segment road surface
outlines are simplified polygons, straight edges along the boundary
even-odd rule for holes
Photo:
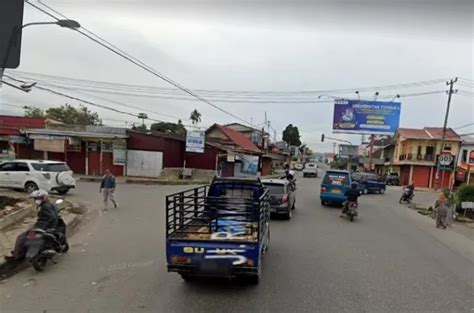
[[[117,195],[120,207],[99,215],[100,197],[97,184],[82,183],[71,197],[89,203],[93,209],[90,219],[71,240],[72,250],[42,274],[28,269],[0,284],[0,309],[1,313],[58,312],[89,312],[93,313],[142,312],[186,313],[283,312],[474,312],[473,296],[474,266],[472,257],[473,239],[450,230],[436,230],[431,221],[398,204],[399,190],[390,190],[384,195],[369,195],[361,197],[360,216],[354,223],[339,217],[339,208],[322,207],[318,197],[320,179],[298,178],[297,208],[291,221],[271,220],[272,242],[264,264],[262,281],[257,287],[223,281],[209,280],[186,283],[176,274],[166,272],[164,237],[164,195],[184,188],[172,186],[119,185]]]

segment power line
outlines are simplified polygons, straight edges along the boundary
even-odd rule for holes
[[[474,125],[474,122],[472,122],[467,124],[466,124],[459,127],[454,128],[455,130],[464,128],[469,126]]]
[[[251,124],[249,122],[242,118],[218,106],[197,94],[191,90],[185,87],[162,74],[135,57],[130,56],[129,54],[109,43],[104,39],[88,30],[86,31],[93,35],[92,36],[79,29],[73,29],[76,31],[96,43],[117,55],[141,68],[171,85],[179,89],[202,102],[203,102],[228,115],[247,124]],[[52,17],[57,20],[60,20],[52,14],[26,0],[27,3],[35,8],[40,11]],[[39,3],[51,10],[51,7],[48,6],[41,2]],[[56,13],[67,19],[67,17],[55,10]],[[80,28],[85,29],[84,26]],[[105,42],[109,45],[103,43]]]
[[[338,94],[349,93],[353,94],[355,90],[362,90],[373,91],[374,89],[381,90],[392,89],[415,88],[423,87],[433,85],[444,81],[444,79],[433,80],[384,86],[362,87],[356,87],[348,89],[314,90],[280,91],[264,91],[232,90],[193,89],[193,91],[215,97],[221,96],[230,98],[239,97],[288,97],[292,98],[296,96],[312,97],[316,94],[327,92]],[[143,85],[137,85],[80,79],[51,75],[19,71],[13,71],[15,74],[27,77],[41,77],[45,80],[65,82],[72,85],[76,85],[86,87],[115,89],[126,90],[153,92],[168,94],[176,94],[180,91],[175,88],[160,87]]]
[[[40,86],[37,84],[32,88],[37,88],[41,90],[45,91],[61,96],[74,100],[81,102],[104,109],[116,112],[117,113],[123,114],[139,118],[139,114],[135,114],[130,112],[120,110],[104,105],[93,102],[77,97],[73,96],[60,92],[56,91],[52,89]],[[9,75],[3,75],[12,80],[18,82],[25,83],[27,82],[13,77]],[[156,122],[160,122],[169,123],[169,122],[158,119],[152,118],[147,118],[148,120]],[[192,125],[183,124],[183,126],[196,128],[200,128],[198,126]],[[106,101],[113,101],[113,100],[102,98]],[[62,88],[59,86],[51,85],[57,88]],[[67,88],[63,88],[64,89],[68,90]],[[39,84],[45,84],[41,83]]]

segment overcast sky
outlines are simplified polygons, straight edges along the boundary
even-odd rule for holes
[[[345,89],[406,83],[456,77],[473,80],[473,60],[474,14],[472,1],[343,1],[306,2],[282,1],[174,1],[170,2],[126,0],[119,1],[45,0],[44,2],[176,81],[191,89],[281,91]],[[121,83],[168,87],[163,81],[117,56],[75,32],[53,26],[35,26],[24,31],[20,71]],[[265,112],[279,136],[288,122],[300,127],[303,141],[318,151],[331,151],[332,144],[319,144],[321,133],[331,134],[333,105],[329,103],[284,104],[256,103],[223,103],[216,101],[217,105],[255,124],[263,123]],[[181,117],[187,124],[190,112],[196,108],[203,114],[202,125],[233,122],[235,119],[202,102],[144,98],[101,94],[98,96],[122,102],[151,111]],[[401,127],[442,126],[447,95],[439,93],[425,96],[402,97]],[[35,105],[45,108],[75,102],[34,89],[29,95],[4,86],[0,102],[2,113],[21,114],[22,109],[4,105]],[[453,96],[449,125],[456,128],[474,121],[474,106],[473,89],[466,85],[457,87],[461,92]],[[445,82],[428,86],[379,91],[381,96],[446,90]],[[132,117],[93,107],[107,124],[124,126],[120,121],[138,122]],[[51,20],[47,16],[26,5],[24,23]],[[378,88],[360,94],[364,98],[373,99]],[[171,121],[176,120],[166,116],[149,113],[150,117]],[[98,103],[115,106],[109,102],[75,94]],[[357,143],[361,136],[338,135]],[[472,126],[460,129],[459,133],[474,132]],[[116,106],[134,114],[141,110]],[[356,97],[352,91],[344,97]]]

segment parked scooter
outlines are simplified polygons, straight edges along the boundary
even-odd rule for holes
[[[409,188],[404,188],[403,194],[402,195],[399,201],[400,205],[403,202],[405,202],[409,204],[411,203],[414,197],[414,192],[411,192]]]
[[[57,263],[52,259],[58,254],[65,253],[70,249],[66,237],[66,225],[63,219],[59,215],[57,227],[54,229],[49,229],[45,231],[41,229],[32,229],[28,232],[26,244],[27,248],[26,259],[33,267],[37,271],[44,271],[48,260],[50,260],[54,263]],[[62,199],[55,202],[58,204],[62,203]]]
[[[349,201],[351,202],[346,203],[347,207],[344,213],[345,214],[346,214],[351,222],[355,221],[354,220],[354,217],[358,216],[358,212],[357,210],[358,206],[358,202],[354,201]]]

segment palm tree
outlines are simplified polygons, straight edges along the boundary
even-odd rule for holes
[[[190,121],[191,119],[193,125],[198,123],[201,122],[201,113],[196,110],[195,108],[191,113],[190,117]]]

